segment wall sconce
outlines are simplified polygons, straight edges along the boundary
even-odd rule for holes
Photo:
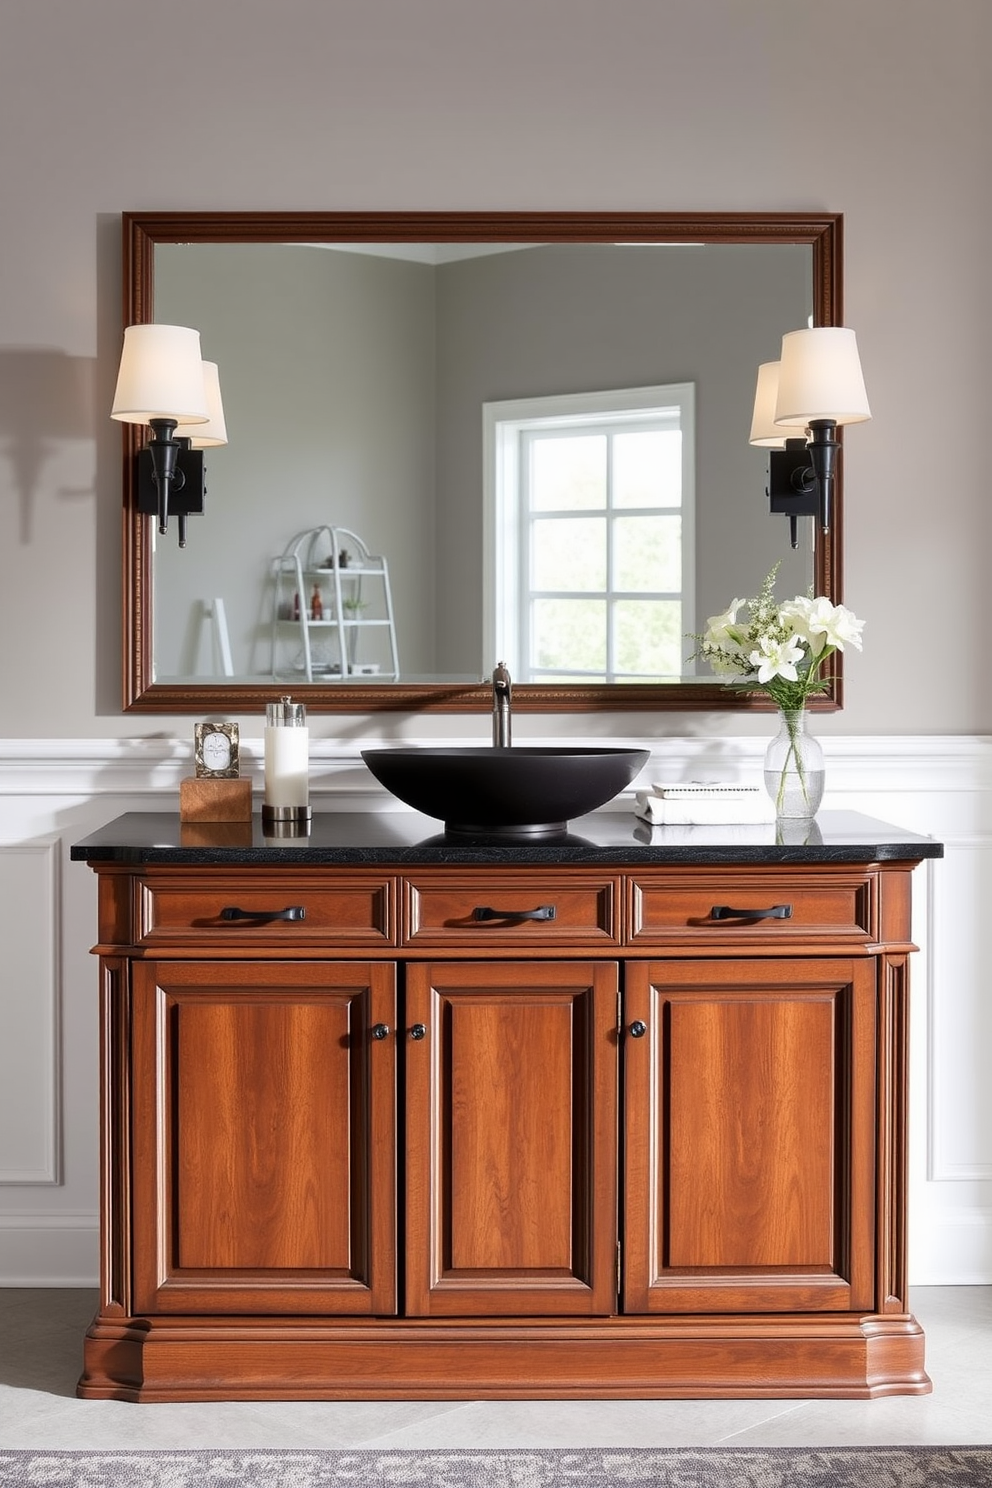
[[[204,511],[205,483],[203,449],[228,443],[216,364],[201,361],[199,333],[191,328],[144,323],[126,328],[111,417],[122,422],[150,425],[152,436],[137,457],[137,508],[141,513],[157,515],[159,533],[167,533],[169,515],[177,515],[180,547],[186,546],[186,518]]]
[[[830,530],[833,489],[840,446],[836,436],[837,426],[871,419],[854,331],[843,327],[819,327],[792,331],[783,336],[781,361],[759,366],[749,443],[770,449],[768,495],[772,512],[785,512],[790,518],[791,547],[798,547],[797,520],[799,516],[814,516],[823,532]],[[799,428],[805,431],[803,437],[791,432]]]

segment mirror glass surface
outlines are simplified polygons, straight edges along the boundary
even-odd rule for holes
[[[203,356],[219,364],[230,444],[206,452],[206,514],[190,518],[187,548],[135,512],[129,460],[141,431],[125,430],[125,704],[142,709],[229,711],[289,689],[316,710],[487,706],[483,682],[498,659],[510,659],[517,708],[719,708],[753,703],[693,667],[691,636],[734,598],[753,594],[773,563],[781,562],[778,593],[837,592],[840,518],[826,543],[802,520],[798,551],[789,549],[787,521],[766,511],[766,454],[747,445],[757,365],[775,359],[785,330],[839,321],[839,218],[400,216],[169,215],[125,217],[126,319],[188,324],[200,330]],[[543,440],[545,464],[609,470],[620,494],[618,520],[604,520],[597,493],[544,498],[555,508],[549,552],[562,554],[551,588],[613,586],[620,601],[563,606],[594,620],[589,649],[556,670],[555,641],[541,668],[527,669],[540,647],[506,620],[521,608],[519,566],[543,525],[515,529],[513,557],[497,452],[505,419],[565,408],[588,421],[602,405],[609,413]],[[657,600],[677,583],[654,548],[644,507],[665,506],[669,495],[624,495],[622,451],[667,446],[642,420],[683,398],[678,507],[660,526],[683,534],[686,567],[682,610]],[[596,638],[627,627],[612,655]],[[321,625],[300,625],[309,618],[316,589]],[[560,507],[590,504],[565,524]],[[617,426],[617,409],[630,411],[634,425]]]

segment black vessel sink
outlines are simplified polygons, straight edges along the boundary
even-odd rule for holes
[[[565,831],[569,819],[597,809],[629,785],[650,757],[646,749],[556,745],[501,748],[485,746],[363,749],[362,756],[374,776],[396,797],[426,815],[443,820],[447,832],[521,837],[547,836]]]

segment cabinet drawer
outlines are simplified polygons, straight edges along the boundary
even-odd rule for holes
[[[381,875],[348,877],[330,885],[310,874],[236,874],[226,871],[212,880],[208,872],[200,870],[184,875],[136,879],[133,912],[136,941],[157,945],[185,942],[201,947],[261,946],[300,947],[320,943],[333,948],[393,944],[395,940],[394,888],[392,880]]]
[[[401,940],[405,944],[478,950],[488,945],[522,947],[538,951],[544,948],[612,946],[619,942],[620,879],[572,872],[565,876],[552,876],[543,871],[488,872],[421,874],[404,880]]]
[[[714,945],[760,944],[763,950],[777,944],[794,948],[795,941],[825,938],[831,942],[863,944],[875,938],[874,876],[869,873],[833,870],[828,866],[819,872],[804,868],[800,887],[796,874],[778,869],[773,872],[713,870],[712,875],[654,874],[631,878],[629,940],[634,943],[657,944],[676,942],[698,944],[711,952]]]

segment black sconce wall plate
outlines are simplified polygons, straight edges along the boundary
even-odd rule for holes
[[[168,516],[183,516],[204,513],[206,492],[204,450],[182,447],[177,456],[177,470],[182,472],[183,480],[169,486]],[[138,453],[137,510],[146,515],[158,515],[158,489],[154,478],[152,456],[148,448],[144,447]]]
[[[790,541],[793,549],[798,547],[797,521],[799,517],[818,518],[820,511],[820,499],[818,485],[811,462],[808,445],[804,439],[788,440],[785,449],[769,449],[768,483],[767,490],[770,512],[785,513],[790,519]]]

